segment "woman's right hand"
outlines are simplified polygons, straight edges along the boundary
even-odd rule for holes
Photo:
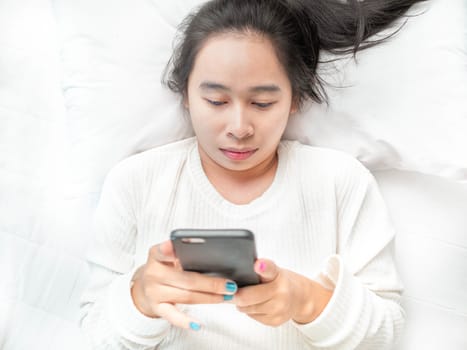
[[[160,317],[165,319],[175,326],[182,328],[197,330],[200,328],[200,323],[176,308],[175,304],[209,304],[220,303],[232,299],[232,295],[237,291],[237,285],[233,281],[223,278],[208,276],[195,272],[184,271],[175,255],[171,240],[152,246],[149,252],[147,262],[138,269],[133,278],[133,285],[131,291],[134,304],[140,312],[149,317],[155,318]]]

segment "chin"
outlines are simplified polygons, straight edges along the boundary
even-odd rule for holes
[[[222,162],[224,163],[220,163],[224,168],[233,171],[245,171],[250,169],[254,167],[256,165],[249,162],[239,162],[233,163],[235,162]]]

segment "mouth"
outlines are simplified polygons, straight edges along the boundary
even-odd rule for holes
[[[241,149],[230,148],[222,149],[223,148],[219,149],[223,152],[226,157],[232,160],[243,160],[247,159],[253,155],[258,149],[249,148]]]

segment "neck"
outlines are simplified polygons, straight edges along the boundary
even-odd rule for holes
[[[201,163],[204,171],[207,177],[219,194],[229,201],[235,204],[247,204],[259,197],[270,187],[274,179],[278,165],[278,157],[276,152],[262,162],[258,164],[253,168],[239,171],[224,168],[215,162],[204,153],[200,148]]]

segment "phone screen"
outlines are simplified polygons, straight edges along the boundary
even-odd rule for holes
[[[172,231],[171,236],[176,256],[180,261],[184,270],[189,271],[194,271],[207,274],[219,276],[234,280],[239,287],[256,284],[259,284],[259,277],[254,271],[254,263],[256,259],[256,250],[254,236],[251,231],[243,229],[179,229]]]

